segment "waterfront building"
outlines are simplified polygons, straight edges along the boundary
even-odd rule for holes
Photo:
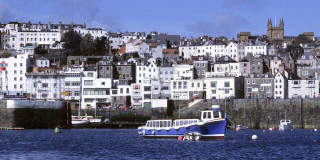
[[[210,77],[212,78],[207,78],[203,80],[203,91],[205,95],[203,96],[207,99],[217,99],[236,98],[243,98],[243,77]]]
[[[131,105],[131,95],[132,97],[131,86],[130,81],[125,79],[113,79],[112,84],[112,95],[111,104],[115,107],[117,107],[126,106],[126,107]]]
[[[302,79],[299,77],[293,77],[288,80],[288,98],[292,99],[299,98],[318,98],[319,94],[319,79],[311,78]]]
[[[275,72],[274,81],[274,98],[277,99],[283,99],[288,98],[288,81],[286,77],[285,78],[285,74],[280,74],[282,73],[278,72],[276,74]]]
[[[25,73],[26,81],[26,92],[30,95],[30,99],[45,100],[62,100],[66,97],[60,93],[65,91],[65,73],[62,72],[53,68],[34,68],[33,72],[27,73]]]
[[[0,94],[1,98],[26,98],[27,94],[26,89],[26,75],[25,75],[30,66],[30,56],[26,53],[20,53],[22,54],[17,54],[14,56],[7,58],[0,58],[1,65],[2,65],[0,73],[1,74],[0,85],[0,90],[1,88]]]
[[[80,89],[80,82],[83,75],[83,68],[80,66],[70,66],[66,69],[65,74],[65,85],[64,92],[67,92],[67,95],[63,97],[66,100],[70,103],[72,109],[78,108],[79,106],[80,94],[82,94],[81,90]]]
[[[152,95],[152,88],[158,86],[152,86],[152,79],[145,77],[147,78],[142,79],[142,82],[140,83],[133,83],[131,84],[132,92],[131,101],[131,105],[134,107],[140,107],[140,106],[149,108],[151,107]]]
[[[273,75],[269,73],[263,74],[253,74],[253,73],[244,78],[244,84],[245,98],[273,98],[274,96],[274,79]]]
[[[83,109],[100,108],[104,108],[110,105],[111,105],[111,95],[112,79],[110,78],[98,78],[97,76],[97,72],[93,69],[87,69],[89,70],[82,71],[81,82],[82,89],[81,94],[82,92],[81,107]]]

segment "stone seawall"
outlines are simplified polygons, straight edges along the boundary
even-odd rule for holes
[[[180,118],[186,118],[190,117],[195,118],[200,118],[200,113],[202,109],[208,108],[216,104],[220,104],[221,108],[227,110],[227,115],[232,121],[234,125],[231,127],[234,127],[238,124],[247,126],[255,129],[264,128],[266,129],[274,126],[278,127],[281,119],[284,119],[286,114],[287,119],[290,119],[294,128],[307,128],[311,126],[315,128],[319,127],[320,123],[320,99],[231,99],[229,100],[203,100],[199,102],[190,108],[185,104],[190,101],[173,101],[170,107],[169,105],[167,109],[172,109],[172,113],[171,118],[178,118],[180,114]]]
[[[67,110],[65,102],[57,101],[44,101],[22,100],[0,100],[0,127],[22,127],[26,129],[33,129],[52,128],[56,126],[67,126]]]
[[[232,129],[238,124],[247,126],[254,129],[266,129],[272,127],[278,127],[281,119],[285,119],[285,112],[288,120],[290,119],[294,128],[307,128],[311,126],[317,129],[320,125],[320,99],[231,99],[229,100],[202,100],[198,102],[191,107],[189,107],[190,100],[168,100],[168,108],[135,108],[126,110],[118,109],[97,109],[96,114],[98,116],[102,116],[109,119],[115,116],[147,116],[151,119],[160,119],[169,118],[173,119],[182,118],[200,118],[201,111],[205,109],[211,108],[212,105],[220,104],[221,108],[227,110],[227,116],[232,120],[233,124]],[[94,108],[90,110],[81,110],[81,116],[86,114],[93,116],[95,115]],[[72,115],[78,115],[78,110],[72,110]]]

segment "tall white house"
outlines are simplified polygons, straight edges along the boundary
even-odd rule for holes
[[[21,96],[26,96],[26,75],[25,75],[30,65],[30,61],[29,56],[26,52],[22,54],[17,54],[16,56],[7,58],[0,58],[0,61],[2,66],[0,74],[1,74],[0,85],[1,85],[0,89],[1,89],[0,93],[2,98],[21,98]]]

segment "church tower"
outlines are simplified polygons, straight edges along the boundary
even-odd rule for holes
[[[268,38],[272,40],[273,39],[283,39],[284,37],[284,25],[283,18],[280,19],[279,26],[272,26],[272,20],[270,17],[268,20],[267,28],[268,34]]]

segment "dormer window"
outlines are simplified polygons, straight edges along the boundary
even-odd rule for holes
[[[228,57],[225,57],[225,61],[228,61]]]
[[[302,56],[302,59],[305,59],[305,56]]]

